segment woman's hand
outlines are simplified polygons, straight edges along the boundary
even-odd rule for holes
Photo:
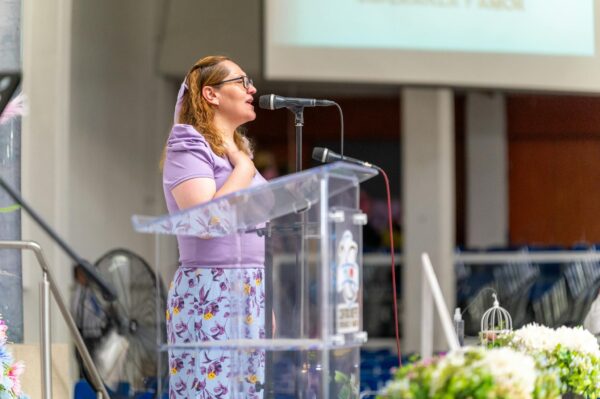
[[[220,189],[216,191],[216,184],[214,179],[210,178],[195,178],[187,180],[175,187],[171,192],[180,210],[188,208],[210,200],[248,187],[251,183],[256,171],[253,162],[246,153],[238,149],[232,141],[226,145],[226,155],[234,169]]]
[[[234,143],[228,143],[226,147],[226,155],[230,162],[234,167],[234,168],[239,166],[244,168],[250,167],[254,169],[253,163],[249,156],[244,152],[238,149]]]
[[[226,143],[226,155],[233,167],[233,171],[232,172],[223,185],[215,194],[213,198],[218,197],[249,187],[256,172],[256,169],[253,162],[246,153],[238,149],[234,142]]]

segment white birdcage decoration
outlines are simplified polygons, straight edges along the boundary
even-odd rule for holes
[[[496,293],[492,294],[494,300],[493,307],[487,310],[483,315],[481,321],[481,339],[483,344],[493,344],[495,340],[505,334],[512,332],[513,327],[512,323],[512,319],[508,311],[500,306]]]

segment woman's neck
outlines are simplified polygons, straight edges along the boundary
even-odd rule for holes
[[[216,129],[220,132],[225,142],[234,142],[234,136],[237,126],[234,126],[221,118],[216,114],[214,120],[214,125]]]

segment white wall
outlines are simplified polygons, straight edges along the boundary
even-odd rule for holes
[[[262,0],[218,0],[178,0],[165,2],[164,17],[163,44],[160,49],[159,64],[161,72],[167,75],[178,77],[183,76],[194,62],[203,55],[216,54],[222,54],[232,57],[256,82],[260,80],[262,60],[262,21],[261,10]]]
[[[146,1],[143,8],[138,2],[107,1],[101,2],[73,2],[69,0],[50,0],[36,4],[24,3],[24,58],[25,90],[30,100],[30,115],[24,120],[23,137],[23,193],[46,220],[83,257],[93,262],[106,251],[118,247],[131,249],[154,264],[154,239],[150,236],[137,234],[132,230],[130,218],[133,213],[150,214],[164,213],[158,158],[170,127],[174,101],[171,85],[161,78],[157,72],[158,22],[163,0]],[[24,215],[23,238],[39,240],[46,252],[64,296],[68,299],[72,282],[71,261]],[[25,343],[38,341],[37,286],[40,273],[28,271],[24,277],[25,325]],[[54,322],[53,341],[64,342],[70,341],[63,322]],[[31,270],[32,258],[24,259],[24,268]],[[55,310],[53,320],[60,320]]]
[[[145,2],[145,7],[140,7],[138,2],[105,1],[101,2],[74,2],[73,13],[71,95],[72,99],[70,112],[71,138],[69,142],[70,182],[69,230],[74,246],[87,258],[94,260],[111,248],[124,247],[143,255],[149,261],[153,261],[152,240],[149,236],[133,233],[130,218],[135,213],[154,214],[161,209],[163,203],[158,165],[161,149],[168,133],[174,99],[170,98],[170,86],[159,77],[156,66],[157,44],[157,21],[159,1]]]

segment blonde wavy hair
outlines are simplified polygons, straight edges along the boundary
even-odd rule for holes
[[[185,80],[187,87],[183,95],[181,106],[177,120],[178,124],[187,124],[192,126],[203,135],[214,153],[221,157],[225,157],[225,144],[222,133],[213,125],[215,110],[211,104],[206,101],[202,94],[203,86],[216,86],[227,77],[230,71],[223,65],[223,61],[233,61],[225,56],[208,56],[198,60],[190,69],[187,74]],[[234,141],[238,148],[249,156],[252,156],[252,145],[243,132],[243,128],[237,128],[234,134]],[[161,170],[166,156],[166,145],[161,158],[160,166]]]

